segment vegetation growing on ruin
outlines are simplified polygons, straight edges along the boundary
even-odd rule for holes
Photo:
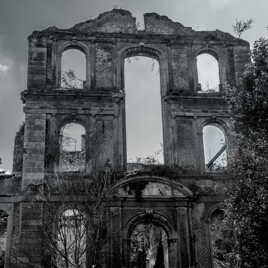
[[[242,79],[242,86],[229,90],[228,99],[232,107],[234,115],[233,119],[239,146],[234,159],[232,169],[235,182],[231,191],[229,200],[227,202],[227,218],[234,230],[234,242],[232,253],[225,256],[232,267],[256,267],[263,268],[268,267],[268,193],[268,178],[267,167],[268,161],[267,157],[268,153],[268,60],[268,39],[262,38],[255,42],[252,53],[252,62],[247,66]]]

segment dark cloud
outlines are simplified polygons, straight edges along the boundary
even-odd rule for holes
[[[8,67],[7,71],[0,71],[0,155],[3,160],[2,168],[10,169],[12,165],[12,150],[14,136],[17,129],[23,118],[22,107],[19,94],[21,90],[25,89],[26,85],[27,43],[27,36],[34,30],[40,30],[52,25],[59,27],[66,28],[70,27],[74,24],[96,16],[100,13],[116,7],[130,10],[139,20],[142,20],[142,14],[146,12],[158,12],[195,29],[202,30],[219,29],[230,32],[232,31],[232,24],[236,18],[240,18],[244,19],[251,18],[254,20],[254,29],[245,34],[243,37],[251,42],[261,36],[267,35],[266,29],[268,4],[267,0],[260,0],[256,1],[248,0],[173,0],[166,1],[160,0],[91,0],[0,0],[0,64]]]

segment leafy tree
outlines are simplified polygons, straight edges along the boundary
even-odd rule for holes
[[[234,182],[227,205],[228,213],[227,219],[232,226],[234,231],[234,243],[232,253],[225,256],[231,263],[231,267],[249,267],[268,268],[268,163],[268,59],[268,40],[262,38],[255,42],[252,54],[252,62],[248,64],[242,78],[242,85],[235,89],[229,90],[228,99],[231,105],[234,115],[234,125],[239,145],[233,161],[232,171],[234,175]]]
[[[253,21],[252,19],[249,19],[245,21],[241,20],[237,20],[236,18],[236,21],[234,25],[233,26],[234,33],[240,38],[243,33],[251,28]]]

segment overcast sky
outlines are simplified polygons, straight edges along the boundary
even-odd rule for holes
[[[40,30],[53,25],[62,28],[70,27],[75,24],[98,16],[98,14],[116,7],[127,9],[141,21],[143,12],[156,12],[162,15],[166,15],[172,19],[180,22],[186,26],[192,27],[196,30],[212,30],[219,29],[223,31],[232,32],[232,25],[236,18],[241,19],[246,19],[251,18],[254,20],[253,29],[248,32],[242,37],[252,43],[261,36],[267,36],[267,32],[266,28],[268,24],[267,16],[268,12],[268,0],[170,0],[166,1],[160,0],[69,0],[0,0],[0,156],[3,162],[0,168],[11,170],[12,164],[12,157],[14,137],[19,126],[23,121],[24,116],[22,110],[22,104],[20,100],[20,92],[26,88],[27,41],[27,36],[34,30]]]

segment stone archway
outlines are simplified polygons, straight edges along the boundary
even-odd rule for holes
[[[168,236],[165,230],[159,225],[153,224],[155,223],[140,223],[136,225],[134,229],[130,235],[129,242],[129,258],[130,268],[169,268],[169,247]]]
[[[111,258],[112,264],[110,267],[115,267],[140,268],[180,268],[189,267],[192,262],[192,254],[190,242],[191,238],[191,224],[188,217],[192,200],[192,192],[186,187],[179,183],[164,177],[141,175],[136,175],[125,178],[117,183],[111,190],[111,195],[113,202],[110,207],[111,222],[110,223],[111,230],[114,234],[120,230],[120,239],[117,237],[111,239],[112,251],[112,255],[117,257]]]
[[[125,259],[126,267],[131,268],[174,268],[181,267],[180,254],[180,247],[179,243],[180,239],[180,235],[173,227],[170,223],[171,220],[153,210],[148,209],[143,213],[141,213],[133,217],[127,228],[128,229],[125,238],[125,243],[124,247],[125,253]]]

